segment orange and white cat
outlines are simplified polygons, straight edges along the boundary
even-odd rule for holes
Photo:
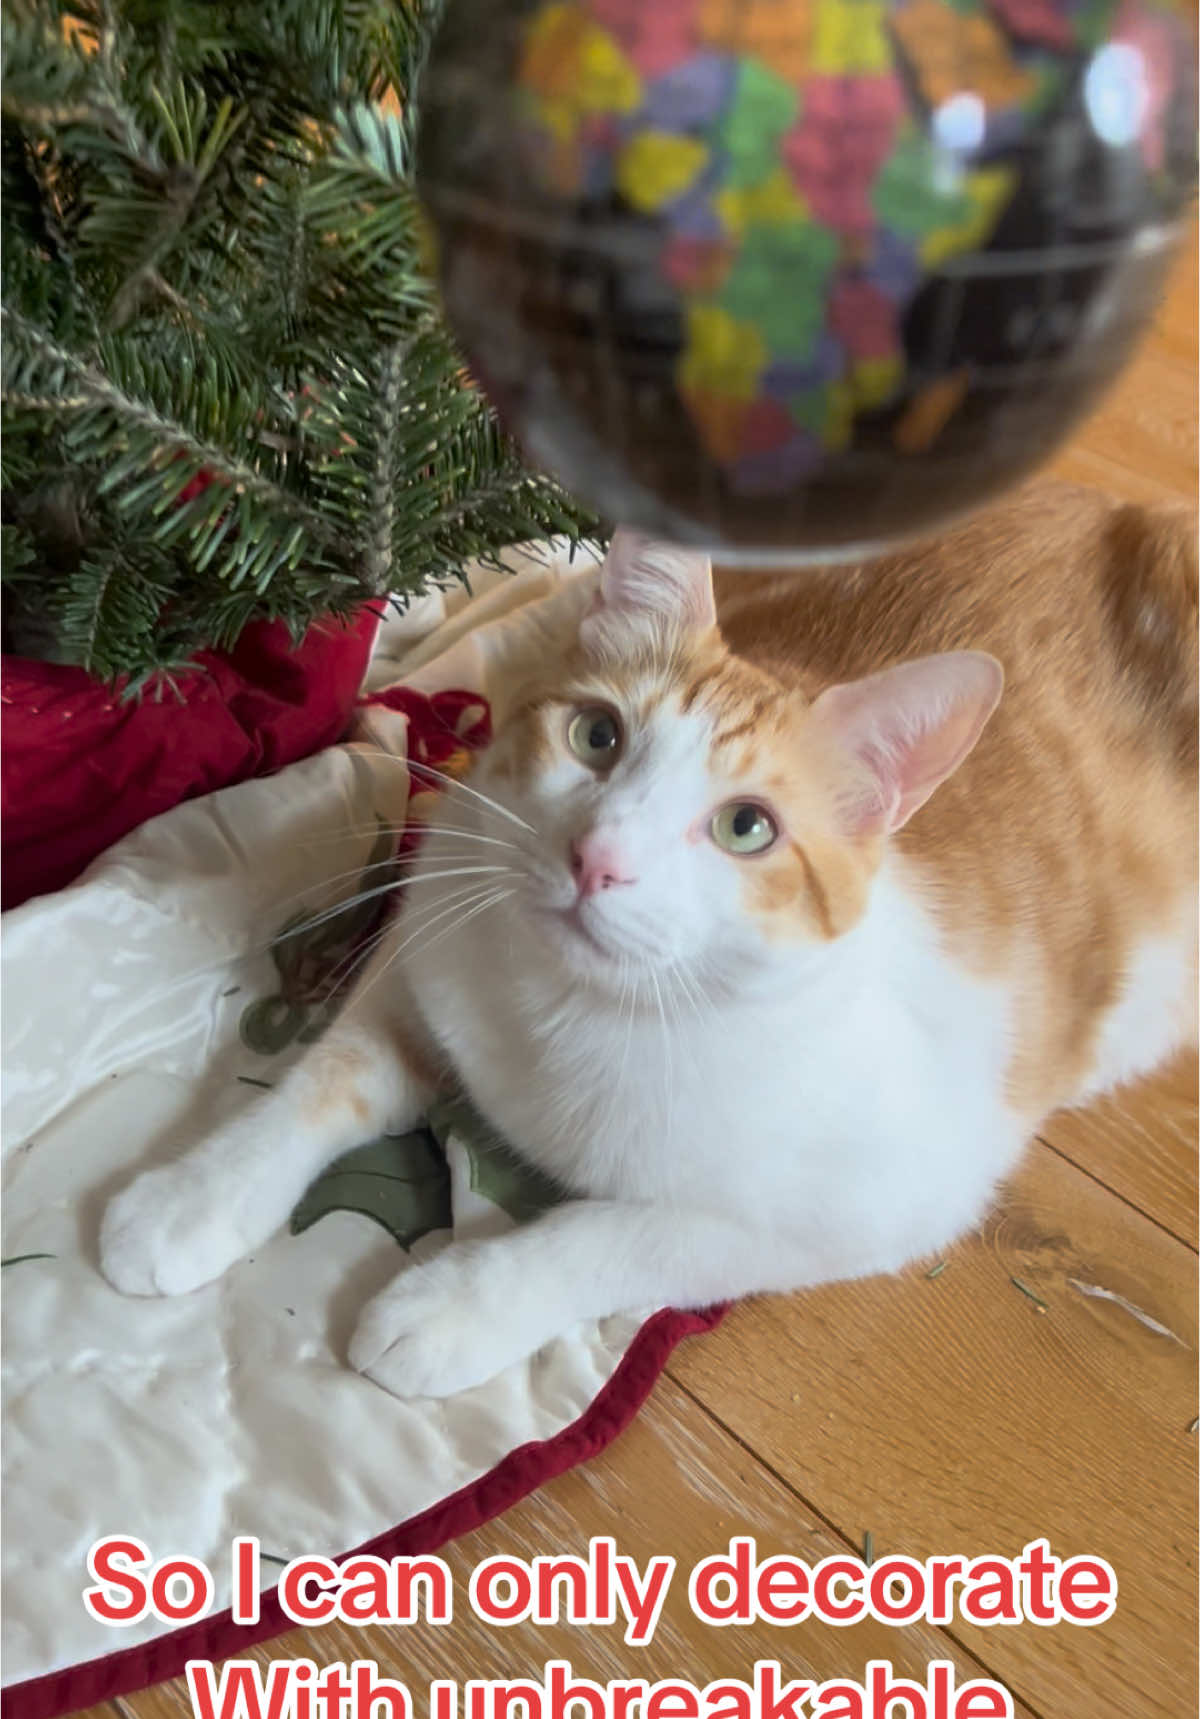
[[[212,1279],[279,1227],[317,1170],[357,1141],[416,1122],[439,1082],[461,1084],[481,1112],[574,1197],[530,1225],[406,1268],[361,1313],[351,1362],[397,1395],[447,1394],[477,1383],[581,1319],[666,1303],[693,1304],[896,1269],[975,1226],[1041,1117],[1154,1066],[1195,1032],[1196,562],[1192,519],[1041,484],[933,542],[846,570],[712,577],[707,558],[618,531],[604,565],[504,622],[503,676],[491,686],[496,739],[453,804],[452,830],[427,837],[395,923],[338,1021],[271,1093],[178,1162],[143,1173],[108,1206],[100,1237],[104,1274],[128,1294],[177,1294]]]

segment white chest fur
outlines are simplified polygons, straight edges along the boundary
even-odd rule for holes
[[[502,904],[422,956],[417,938],[408,975],[424,1023],[479,1107],[529,1158],[577,1193],[603,1198],[706,1205],[779,1230],[823,1214],[843,1272],[887,1269],[972,1225],[1021,1146],[1021,1125],[1002,1102],[1008,1040],[1004,994],[968,978],[944,956],[929,918],[895,877],[883,877],[861,926],[832,947],[795,953],[755,994],[723,998],[658,982],[621,997],[571,977],[515,902]]]

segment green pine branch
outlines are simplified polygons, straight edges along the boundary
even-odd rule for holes
[[[498,560],[511,542],[584,531],[593,523],[551,482],[530,475],[470,382],[439,317],[411,182],[413,99],[437,6],[424,0],[215,0],[202,8],[183,0],[9,0],[3,19],[5,72],[0,107],[0,278],[3,288],[3,571],[9,614],[53,630],[56,652],[135,686],[213,646],[230,645],[251,618],[283,618],[297,636],[320,614],[346,614],[367,597],[455,580],[472,557]]]

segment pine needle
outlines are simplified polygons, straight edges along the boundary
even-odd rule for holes
[[[1010,1275],[1010,1282],[1025,1296],[1034,1303],[1040,1313],[1048,1312],[1048,1304],[1040,1296],[1018,1277]]]

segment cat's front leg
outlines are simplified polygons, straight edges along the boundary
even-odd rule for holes
[[[431,1261],[404,1269],[364,1310],[350,1346],[350,1363],[396,1396],[447,1396],[475,1385],[530,1354],[580,1320],[665,1305],[699,1306],[761,1290],[792,1288],[841,1274],[834,1259],[823,1257],[819,1237],[784,1236],[714,1212],[583,1199],[561,1206],[519,1230],[478,1242],[453,1243]]]
[[[418,1072],[397,1023],[348,1010],[270,1092],[209,1138],[173,1162],[143,1172],[109,1202],[102,1219],[99,1246],[102,1273],[117,1290],[130,1295],[183,1294],[215,1279],[281,1227],[315,1175],[339,1154],[387,1129],[412,1127],[426,1107],[433,1088]]]

